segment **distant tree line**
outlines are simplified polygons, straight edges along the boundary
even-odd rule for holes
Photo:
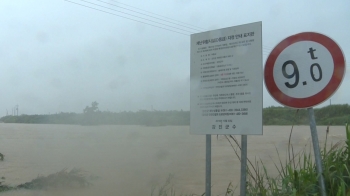
[[[14,116],[10,115],[0,118],[0,121],[6,123],[21,123],[44,124],[67,124],[90,125],[142,125],[149,126],[182,125],[190,125],[190,111],[152,111],[140,110],[136,112],[119,112],[99,111],[97,102],[93,102],[90,106],[86,106],[82,113],[63,113],[43,115],[26,115]],[[299,110],[286,107],[273,107],[263,108],[263,125],[309,125],[307,109],[301,109]],[[332,105],[321,108],[315,108],[314,110],[317,125],[344,125],[345,123],[350,122],[350,107],[347,103],[342,105]]]
[[[277,107],[271,106],[273,107],[263,108],[263,124],[266,125],[309,125],[308,111],[305,109],[294,109],[286,107]],[[314,108],[314,112],[317,125],[343,125],[346,123],[350,122],[350,106],[347,104],[343,104],[341,105],[331,105],[321,108]]]
[[[26,115],[14,116],[10,115],[0,118],[0,121],[6,123],[21,123],[44,124],[67,124],[90,125],[137,125],[154,126],[177,125],[189,125],[190,115],[189,111],[152,111],[140,110],[136,112],[128,112],[126,111],[117,113],[115,112],[103,111],[103,112],[98,109],[98,102],[92,102],[91,106],[86,106],[82,113],[65,113],[38,115]]]

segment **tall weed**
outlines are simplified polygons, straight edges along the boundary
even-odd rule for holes
[[[255,160],[253,164],[249,159],[248,161],[249,165],[247,169],[248,176],[247,181],[247,195],[258,196],[312,196],[319,195],[319,191],[318,176],[313,156],[310,150],[303,149],[302,151],[295,153],[293,146],[289,139],[288,148],[288,156],[287,160],[281,160],[278,149],[276,149],[279,159],[278,163],[274,163],[276,171],[278,171],[278,175],[273,177],[268,172],[262,160]],[[324,176],[327,195],[333,196],[345,196],[350,195],[350,130],[348,124],[346,124],[346,142],[338,142],[327,149],[327,140],[329,132],[329,127],[327,127],[326,142],[321,154],[323,169],[323,176]],[[237,139],[232,136],[227,137],[236,154],[240,159],[238,149],[240,149]],[[293,128],[292,126],[290,137],[291,138]],[[234,142],[238,148],[233,145]]]

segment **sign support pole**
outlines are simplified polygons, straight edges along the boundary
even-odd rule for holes
[[[247,165],[247,135],[241,135],[241,172],[240,189],[240,196],[245,196],[246,194],[246,183]]]
[[[316,120],[315,122],[314,112],[313,108],[307,108],[308,112],[310,124],[311,133],[312,139],[316,165],[317,171],[319,177],[318,182],[319,180],[320,191],[322,196],[326,196],[326,192],[323,174],[323,168],[322,164],[320,151],[318,137],[316,126]]]
[[[211,136],[212,135],[208,134],[206,136],[206,181],[205,192],[205,196],[211,196]]]

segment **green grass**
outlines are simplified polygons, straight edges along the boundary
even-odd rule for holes
[[[259,159],[252,161],[248,159],[247,178],[247,188],[246,192],[248,196],[316,196],[320,195],[320,191],[319,187],[318,178],[314,157],[311,152],[311,145],[310,149],[306,149],[306,144],[304,149],[298,152],[294,152],[294,148],[289,139],[288,150],[288,156],[286,160],[279,158],[277,163],[274,163],[276,169],[272,173],[277,171],[278,175],[271,175],[265,166],[263,161]],[[321,151],[321,156],[323,168],[323,174],[327,196],[350,196],[350,130],[347,123],[345,127],[346,135],[346,140],[337,142],[336,144],[331,144],[329,149],[327,146],[327,140],[329,132],[329,127],[327,127],[326,141]],[[234,136],[228,135],[226,137],[236,155],[240,159],[240,145],[238,141]],[[235,191],[237,187],[235,187],[230,183],[224,195],[228,196],[239,195]],[[165,193],[156,195],[159,196],[175,196],[175,192],[172,190],[172,194]],[[293,129],[293,125],[289,138],[291,139]],[[276,152],[280,158],[279,152],[276,147]]]
[[[278,172],[278,177],[271,177],[263,162],[260,160],[255,160],[254,163],[248,160],[249,165],[248,169],[247,190],[247,195],[257,196],[311,196],[320,195],[319,188],[317,171],[311,151],[303,150],[295,154],[293,148],[289,141],[289,146],[288,151],[290,157],[283,161],[279,158],[278,163],[275,163],[275,168]],[[350,133],[349,126],[347,124],[345,128],[347,138],[345,143],[338,142],[327,149],[327,136],[326,139],[325,145],[321,151],[321,155],[323,168],[323,173],[327,195],[334,196],[345,196],[350,195]],[[227,137],[233,147],[233,143],[239,145],[237,141],[233,136]],[[277,148],[275,153],[279,154]],[[237,150],[235,154],[239,157]]]

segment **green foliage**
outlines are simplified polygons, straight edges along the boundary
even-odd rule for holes
[[[309,123],[307,109],[293,109],[286,107],[269,107],[263,109],[263,124],[266,125],[308,125]],[[332,105],[321,108],[314,108],[315,118],[318,125],[343,125],[350,120],[350,107],[347,103],[342,105]]]
[[[290,153],[289,159],[283,162],[280,158],[279,163],[275,163],[275,167],[279,174],[277,177],[271,177],[269,174],[262,161],[255,161],[254,165],[249,159],[247,190],[247,195],[256,196],[256,195],[263,196],[313,196],[320,195],[316,166],[310,152],[305,150],[294,154],[292,145],[290,143],[288,152]],[[348,124],[346,124],[346,139],[345,144],[339,142],[327,149],[326,144],[321,152],[324,177],[327,195],[342,196],[350,195],[350,130]],[[233,136],[229,136],[228,139],[232,147],[233,147],[232,142],[239,146],[238,141]],[[237,156],[240,158],[236,148],[233,148]],[[278,149],[277,152],[279,156]]]
[[[93,125],[103,124],[126,125],[164,126],[169,125],[190,125],[190,111],[154,111],[140,110],[136,112],[130,112],[124,111],[119,113],[106,111],[99,111],[98,104],[96,101],[91,103],[91,106],[86,106],[81,114],[73,113],[63,113],[47,115],[36,115],[6,116],[0,118],[0,121],[7,123],[24,123],[47,124],[70,124]],[[308,125],[309,123],[307,110],[303,109],[298,110],[285,107],[269,107],[263,109],[263,125]],[[314,109],[315,117],[318,125],[342,125],[350,120],[350,106],[346,104],[342,105],[333,105]]]
[[[91,107],[87,106],[86,107],[83,111],[83,113],[88,113],[86,114],[97,112],[98,110],[98,104],[95,100],[93,103],[92,101]]]
[[[141,110],[137,112],[126,112],[126,111],[118,113],[109,112],[105,112],[89,110],[89,112],[84,113],[80,114],[74,113],[63,113],[47,115],[32,115],[10,116],[1,117],[0,121],[7,123],[17,123],[40,124],[65,124],[88,125],[97,125],[101,124],[110,125],[132,125],[155,126],[176,126],[189,125],[190,114],[189,111],[151,111]]]
[[[98,114],[99,112],[98,107],[98,103],[95,101],[91,103],[91,107],[87,106],[86,107],[83,111],[83,120],[81,124],[84,125],[96,125],[100,123],[99,121]]]
[[[318,124],[325,125],[343,125],[350,120],[350,107],[348,104],[345,104],[341,105],[333,105],[321,108],[322,109],[315,110],[315,114]]]

